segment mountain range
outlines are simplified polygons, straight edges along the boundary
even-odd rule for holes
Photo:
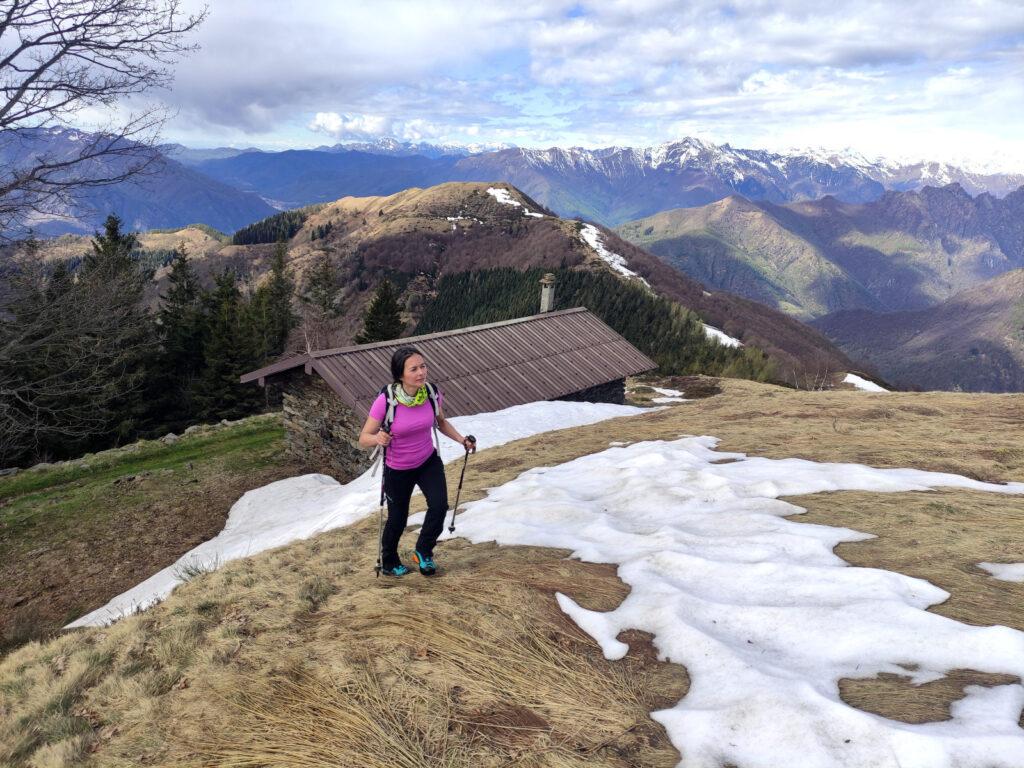
[[[854,370],[858,367],[813,328],[757,302],[707,288],[606,229],[559,218],[511,186],[474,183],[447,183],[426,189],[409,189],[391,196],[347,197],[310,211],[299,230],[288,240],[288,262],[301,284],[308,271],[326,257],[335,268],[343,310],[332,345],[351,343],[371,296],[383,277],[389,277],[402,291],[410,324],[414,324],[433,297],[437,281],[448,275],[507,267],[587,270],[613,274],[694,311],[708,323],[748,345],[762,349],[775,361],[779,376],[787,382],[801,384],[824,371]],[[259,281],[268,268],[273,244],[230,245],[194,228],[170,233],[144,233],[139,237],[144,250],[174,248],[182,239],[203,282],[224,268],[231,268],[248,282]],[[68,257],[89,246],[86,238],[64,238],[46,243],[43,258]],[[157,272],[152,298],[165,291],[167,266]]]
[[[852,358],[873,364],[887,380],[906,386],[985,391],[1019,391],[1024,388],[1024,346],[1021,334],[1024,300],[1019,277],[1024,266],[1024,187],[1001,198],[985,193],[972,198],[958,183],[914,192],[887,191],[879,200],[861,204],[843,203],[832,197],[780,206],[733,196],[703,207],[666,211],[618,227],[618,233],[704,284],[751,298],[813,323]]]
[[[614,147],[594,150],[553,148],[544,150],[513,148],[466,154],[444,147],[383,142],[280,152],[246,152],[195,163],[197,169],[225,183],[257,193],[283,207],[295,207],[337,199],[346,195],[390,194],[411,186],[426,187],[447,181],[506,181],[562,216],[585,219],[611,226],[673,208],[701,206],[737,193],[751,200],[782,204],[831,195],[844,202],[867,202],[879,199],[887,189],[912,190],[934,183],[960,183],[969,191],[1000,195],[1024,183],[1024,175],[979,175],[941,164],[900,165],[849,155],[825,155],[819,152],[779,154],[760,150],[748,150],[688,138],[648,148]]]
[[[509,182],[559,215],[613,226],[673,208],[700,206],[737,194],[751,200],[783,204],[831,195],[843,202],[863,203],[879,199],[888,190],[915,190],[931,183],[958,183],[971,194],[987,191],[997,197],[1024,183],[1024,175],[976,174],[942,163],[897,164],[881,160],[871,161],[852,152],[838,154],[813,150],[783,153],[731,148],[691,137],[650,147],[566,148],[537,149],[469,147],[380,139],[375,141],[278,152],[224,147],[194,150],[175,143],[162,146],[166,166],[142,181],[84,192],[74,205],[36,226],[44,234],[93,230],[109,212],[115,212],[137,229],[178,226],[198,220],[229,232],[267,215],[269,208],[286,209],[353,196],[393,194],[409,187],[425,188],[448,181]],[[59,155],[69,152],[86,134],[68,129],[38,131],[38,146]],[[19,143],[6,143],[0,160],[15,167],[26,158]]]
[[[972,174],[942,163],[903,165],[820,151],[780,153],[736,149],[689,138],[649,148],[562,149],[534,150],[510,148],[472,153],[468,149],[391,141],[273,152],[255,149],[163,147],[166,160],[156,172],[134,182],[89,190],[60,216],[33,222],[38,233],[91,232],[111,210],[119,213],[131,229],[173,228],[197,221],[227,232],[281,210],[348,197],[381,199],[457,182],[479,190],[480,184],[511,183],[535,211],[604,224],[619,223],[618,231],[631,245],[604,228],[594,229],[661,293],[699,312],[711,323],[771,351],[788,366],[806,372],[827,358],[830,370],[852,366],[845,354],[876,361],[883,372],[909,385],[928,386],[942,377],[915,378],[931,364],[899,367],[884,354],[902,345],[880,333],[866,346],[854,326],[881,327],[889,313],[927,313],[892,319],[910,328],[924,327],[928,309],[944,306],[933,322],[949,326],[966,306],[983,298],[974,288],[1024,265],[1024,189],[1006,192],[1021,176]],[[334,230],[317,248],[351,249],[359,257],[396,247],[399,262],[410,247],[449,250],[453,244],[424,235],[419,218],[403,215],[405,230],[368,238],[366,226],[346,224],[348,236]],[[553,244],[549,223],[522,231],[548,232],[539,239],[502,239],[524,228],[507,222],[496,242],[499,266],[557,266],[571,254]],[[979,387],[1003,386],[1014,377],[1016,335],[1010,331],[994,336],[988,358],[1002,361]],[[227,246],[204,244],[211,261],[259,272],[267,247]],[[84,134],[58,130],[38,133],[37,143],[51,152],[70,152]],[[482,264],[492,263],[481,230],[466,258]],[[795,320],[813,320],[845,351],[840,352]],[[941,333],[920,336],[933,357],[943,354]],[[1008,301],[993,309],[1011,329],[1015,307]],[[12,153],[10,141],[0,161],[13,167],[25,159]],[[561,255],[538,264],[529,247]],[[445,221],[466,237],[456,212],[448,211]],[[293,251],[314,238],[301,232],[290,242]],[[943,187],[920,186],[926,180],[951,181]],[[391,220],[382,206],[375,226]],[[438,275],[422,264],[415,271]],[[328,222],[309,216],[322,230]]]
[[[1007,271],[1024,267],[1024,187],[1000,199],[987,193],[972,198],[958,183],[939,188],[927,187],[917,192],[887,192],[878,200],[861,204],[844,203],[833,197],[784,205],[732,196],[707,206],[666,211],[618,227],[619,234],[706,284],[761,301],[799,317],[811,318],[846,309],[865,309],[882,312],[923,309]]]
[[[110,212],[119,215],[127,228],[138,231],[201,222],[223,231],[230,231],[272,213],[274,209],[257,195],[235,189],[171,159],[160,156],[145,173],[115,184],[87,187],[77,190],[72,201],[50,209],[47,214],[37,214],[24,223],[38,235],[94,232]],[[0,166],[6,175],[13,175],[33,163],[35,158],[46,157],[53,162],[69,162],[80,156],[81,148],[91,138],[89,134],[69,129],[54,128],[12,131],[6,132],[0,141]],[[88,160],[83,172],[91,178],[116,177],[133,159],[122,155]]]

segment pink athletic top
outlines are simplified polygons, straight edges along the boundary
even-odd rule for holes
[[[418,406],[407,406],[397,403],[391,430],[392,440],[386,451],[386,465],[397,470],[411,469],[420,466],[429,458],[434,449],[432,430],[434,423],[433,409],[429,399]],[[382,422],[386,413],[387,404],[385,396],[380,394],[370,408],[368,416]],[[443,405],[443,394],[438,390],[438,407]]]

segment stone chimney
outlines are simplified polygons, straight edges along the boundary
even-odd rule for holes
[[[540,281],[542,288],[540,310],[541,313],[550,312],[553,306],[554,300],[554,289],[555,277],[553,273],[546,273]]]

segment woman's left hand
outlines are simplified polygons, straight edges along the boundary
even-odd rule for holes
[[[475,453],[476,449],[476,442],[475,437],[471,436],[466,436],[462,441],[463,446],[467,453]]]

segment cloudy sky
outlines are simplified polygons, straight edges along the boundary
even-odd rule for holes
[[[1024,172],[1024,0],[859,0],[735,0],[633,0],[489,2],[485,0],[344,0],[331,4],[311,0],[216,0],[196,40],[202,48],[178,66],[175,88],[163,97],[179,112],[164,134],[189,146],[305,147],[386,136],[435,142],[563,146],[652,145],[690,135],[738,146],[781,150],[791,147],[853,148],[866,154],[996,163]]]

